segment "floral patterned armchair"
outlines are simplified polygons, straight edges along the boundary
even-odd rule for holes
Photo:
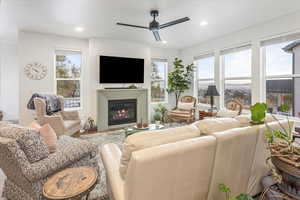
[[[56,152],[50,154],[46,145],[43,141],[40,134],[34,130],[16,125],[1,123],[0,124],[0,167],[7,177],[2,195],[7,199],[14,200],[44,200],[42,193],[43,185],[50,176],[57,172],[70,167],[88,166],[93,167],[98,170],[98,147],[95,145],[83,140],[81,140],[67,136],[61,136],[58,140],[58,147]]]

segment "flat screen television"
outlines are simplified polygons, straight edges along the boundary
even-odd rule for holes
[[[144,59],[132,58],[121,57],[105,56],[100,56],[100,64],[99,69],[100,77],[99,79],[101,84],[108,83],[144,83]]]

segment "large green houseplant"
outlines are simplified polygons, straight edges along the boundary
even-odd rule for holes
[[[193,74],[194,70],[194,64],[190,64],[186,66],[185,67],[181,60],[177,58],[176,57],[174,63],[173,61],[174,67],[174,71],[168,73],[168,85],[167,92],[170,93],[174,93],[175,95],[176,104],[175,108],[177,108],[178,102],[182,93],[190,88],[192,81]]]

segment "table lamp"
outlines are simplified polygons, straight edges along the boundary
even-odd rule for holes
[[[220,96],[220,94],[219,94],[215,85],[209,85],[206,93],[205,96],[210,96],[211,102],[210,100],[211,106],[211,112],[213,112],[214,101],[214,97],[216,96]]]

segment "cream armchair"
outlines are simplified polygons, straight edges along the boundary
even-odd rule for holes
[[[44,99],[39,98],[35,98],[34,101],[35,109],[38,123],[41,125],[47,124],[48,123],[55,131],[58,136],[63,135],[72,135],[75,133],[79,132],[81,128],[81,123],[78,111],[65,111],[64,108],[64,98],[61,96],[59,96],[59,100],[61,105],[61,111],[55,114],[50,116],[46,114],[46,104],[44,100]]]

